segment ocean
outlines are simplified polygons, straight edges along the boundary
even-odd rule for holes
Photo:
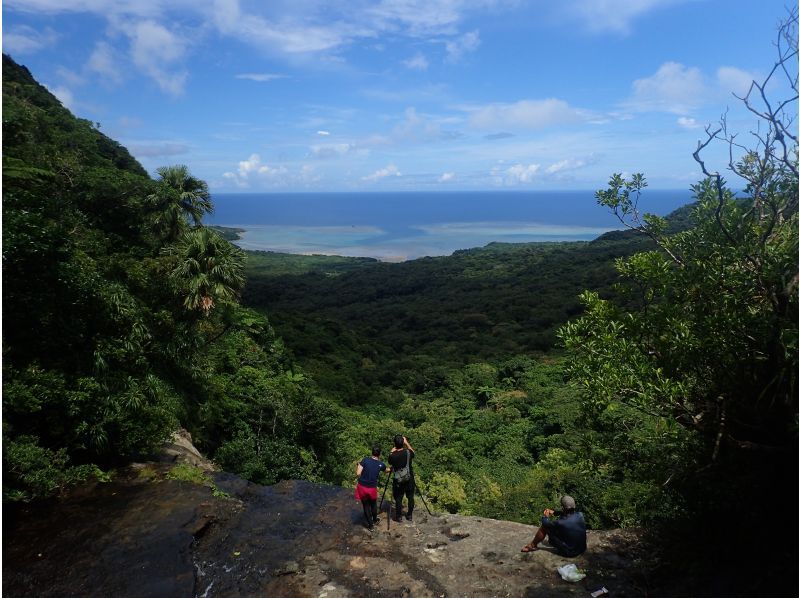
[[[273,251],[300,254],[322,254],[377,258],[386,261],[401,261],[427,256],[451,255],[456,250],[483,246],[492,242],[589,241],[608,231],[623,228],[607,208],[597,205],[593,191],[534,191],[528,192],[482,191],[478,192],[288,193],[214,194],[215,212],[206,219],[209,224],[243,229],[242,238],[235,243],[244,249]],[[645,212],[664,215],[691,201],[689,191],[648,190],[643,195],[639,207]]]

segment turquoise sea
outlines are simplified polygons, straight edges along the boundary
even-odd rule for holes
[[[491,242],[573,241],[593,239],[607,231],[622,228],[619,222],[607,209],[596,204],[593,191],[537,191],[529,192],[483,191],[479,192],[313,193],[214,194],[215,212],[208,220],[210,224],[240,228],[245,230],[237,244],[244,249],[275,251],[302,254],[322,254],[372,257],[387,261],[401,261],[426,256],[450,255],[455,250],[483,246]],[[691,201],[689,191],[659,191],[644,193],[640,204],[641,211],[664,215]]]

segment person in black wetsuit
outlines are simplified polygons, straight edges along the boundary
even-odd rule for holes
[[[543,514],[542,525],[531,542],[522,548],[521,552],[530,552],[538,549],[538,545],[547,536],[550,543],[562,557],[577,557],[586,550],[586,524],[582,513],[576,511],[575,499],[567,495],[561,496],[562,513],[557,513],[550,509],[545,509]]]
[[[395,506],[394,521],[401,521],[403,496],[407,497],[408,507],[405,517],[410,523],[413,515],[415,482],[413,476],[412,463],[414,452],[406,437],[398,434],[394,438],[394,446],[387,460],[391,468],[391,472],[393,476],[392,489]]]
[[[377,493],[378,479],[382,471],[386,471],[387,467],[380,459],[381,451],[380,445],[375,444],[372,449],[372,457],[366,457],[359,462],[356,469],[357,477],[357,483],[355,491],[355,498],[362,503],[364,514],[367,524],[368,529],[372,530],[375,524],[379,522],[377,511]]]

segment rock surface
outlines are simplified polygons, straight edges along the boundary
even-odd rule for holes
[[[525,555],[519,551],[535,534],[535,527],[510,522],[454,515],[428,515],[423,508],[415,512],[414,523],[387,523],[386,513],[372,533],[363,526],[361,510],[350,490],[298,481],[283,482],[271,487],[258,486],[226,473],[213,474],[217,487],[229,493],[231,498],[216,498],[206,486],[160,479],[167,466],[149,465],[154,475],[142,476],[140,467],[112,482],[84,487],[67,498],[7,512],[4,528],[3,591],[6,596],[307,596],[334,598],[342,596],[586,596],[604,586],[615,596],[645,595],[644,581],[636,566],[636,537],[632,532],[590,531],[588,553],[575,559],[562,558],[546,547]],[[587,572],[586,578],[572,584],[561,579],[556,568],[572,561]]]
[[[613,596],[641,596],[649,593],[638,561],[640,548],[635,532],[589,531],[587,553],[575,559],[562,558],[546,545],[534,553],[521,553],[519,549],[533,538],[536,527],[484,518],[441,514],[429,515],[420,500],[412,522],[391,522],[385,512],[374,532],[364,527],[362,511],[350,489],[289,480],[267,488],[223,472],[213,472],[213,467],[191,444],[190,437],[178,435],[166,447],[160,463],[138,464],[119,472],[113,482],[87,484],[61,499],[28,505],[4,505],[3,548],[3,592],[5,596],[56,596],[203,597],[278,596],[332,598],[348,596],[414,596],[425,597],[488,596],[587,596],[605,586]],[[169,463],[187,463],[203,468],[228,498],[204,485],[166,479]],[[586,571],[586,578],[574,583],[562,580],[556,569],[571,562]]]

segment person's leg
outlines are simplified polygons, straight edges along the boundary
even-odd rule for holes
[[[361,501],[366,522],[367,522],[367,527],[371,529],[373,526],[373,521],[371,515],[371,510],[369,504],[372,501],[367,497],[362,497]]]
[[[414,496],[415,487],[413,482],[415,481],[411,480],[406,484],[405,494],[407,498],[408,502],[408,507],[406,517],[407,520],[411,521],[413,513],[415,501]]]
[[[392,480],[392,491],[395,504],[395,511],[393,519],[396,521],[400,521],[402,512],[403,490],[402,485]]]
[[[378,522],[377,502],[378,501],[374,499],[370,499],[371,520],[373,524]]]
[[[547,536],[547,532],[544,527],[540,527],[536,533],[532,541],[521,550],[524,552],[529,552],[538,549],[538,544],[543,541],[546,536]]]

